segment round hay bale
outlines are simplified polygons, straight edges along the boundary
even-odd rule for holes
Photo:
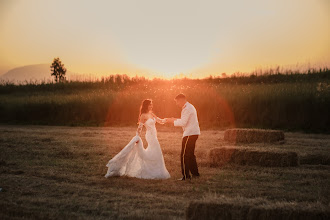
[[[252,129],[229,129],[224,132],[224,140],[229,142],[238,143],[259,143],[266,142],[266,143],[282,141],[284,140],[284,134],[282,131],[272,130]]]
[[[298,156],[296,152],[280,152],[264,151],[260,151],[252,149],[242,149],[235,147],[217,147],[219,148],[214,148],[209,151],[209,162],[211,167],[221,167],[227,164],[248,165],[252,166],[275,167],[282,167],[299,166],[299,160]]]

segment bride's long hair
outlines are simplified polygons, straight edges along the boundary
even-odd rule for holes
[[[152,100],[150,99],[144,99],[141,104],[140,109],[140,111],[138,119],[138,124],[140,121],[141,114],[146,113],[148,113],[148,108],[151,103],[152,103]]]

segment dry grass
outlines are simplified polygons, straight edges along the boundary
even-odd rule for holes
[[[330,155],[314,154],[310,154],[308,155],[302,156],[300,159],[300,163],[302,164],[319,165],[330,165]]]
[[[110,158],[120,151],[135,133],[136,128],[126,127],[111,128],[107,127],[61,127],[39,126],[0,126],[0,186],[1,190],[0,195],[0,219],[37,219],[88,219],[92,218],[103,219],[181,219],[185,218],[185,210],[191,201],[197,201],[214,193],[228,197],[234,197],[241,196],[248,199],[262,198],[274,202],[302,202],[308,204],[319,203],[325,205],[330,204],[330,166],[324,165],[303,165],[296,167],[265,167],[228,165],[220,169],[207,166],[207,153],[210,149],[228,145],[223,140],[224,131],[216,130],[202,130],[202,134],[197,142],[196,154],[201,174],[201,178],[188,182],[180,182],[175,180],[181,176],[179,158],[181,147],[182,130],[158,126],[158,136],[164,155],[166,165],[172,177],[168,180],[144,180],[132,178],[103,178],[107,170],[106,164]],[[295,151],[301,156],[307,156],[313,154],[330,155],[330,135],[291,133],[286,133],[286,144],[271,143],[267,144],[257,143],[239,146],[243,148],[274,151]]]
[[[267,143],[271,142],[284,141],[284,133],[281,131],[272,130],[252,129],[239,129],[235,128],[237,129],[229,129],[224,132],[224,140],[227,141],[237,143],[261,143],[265,142]]]
[[[284,75],[282,80],[266,84],[262,76],[231,79],[194,79],[152,80],[119,78],[110,78],[101,82],[71,82],[55,84],[30,84],[17,86],[8,84],[0,85],[0,122],[11,124],[97,126],[131,125],[136,123],[139,107],[143,99],[148,98],[153,99],[155,113],[161,117],[180,117],[180,108],[176,107],[173,98],[180,92],[186,94],[190,102],[196,107],[201,127],[231,128],[244,127],[279,129],[329,133],[330,129],[329,111],[330,107],[330,78],[329,69],[315,78],[313,74],[306,74],[303,81],[297,80],[284,80],[284,78],[290,79],[290,75]],[[303,75],[296,75],[298,79]]]
[[[330,213],[329,206],[324,204],[316,203],[283,202],[273,202],[260,198],[248,199],[240,197],[229,198],[222,196],[215,198],[192,202],[189,205],[186,210],[186,219],[192,220],[203,219],[235,219],[239,220],[248,219],[271,220],[284,219],[323,219],[325,220],[330,218]]]
[[[244,149],[236,147],[220,147],[218,148],[214,148],[210,150],[209,155],[209,161],[211,166],[216,167],[221,167],[227,164],[248,165],[260,166],[269,167],[277,167],[298,166],[299,162],[297,153],[293,152],[277,152],[261,150],[248,149],[244,148]]]

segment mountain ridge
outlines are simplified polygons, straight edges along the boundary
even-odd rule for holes
[[[0,78],[1,80],[10,81],[20,82],[29,81],[36,81],[34,80],[41,81],[50,81],[54,79],[51,75],[51,70],[50,68],[51,64],[47,64],[43,63],[44,64],[35,64],[22,66],[11,69],[5,73],[1,75],[0,74]],[[67,70],[66,75],[66,77],[70,77],[76,73],[70,72],[72,71]]]

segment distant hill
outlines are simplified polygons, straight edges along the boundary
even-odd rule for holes
[[[0,65],[0,76],[4,74],[10,70],[11,69],[13,68],[8,68],[10,67]]]
[[[33,80],[34,82],[35,80],[42,81],[46,81],[46,82],[53,79],[53,77],[51,77],[50,64],[37,64],[35,65],[29,65],[21,67],[18,67],[10,70],[4,74],[0,76],[0,80],[10,81],[17,82],[21,82]],[[75,74],[67,70],[66,76],[69,77]]]

